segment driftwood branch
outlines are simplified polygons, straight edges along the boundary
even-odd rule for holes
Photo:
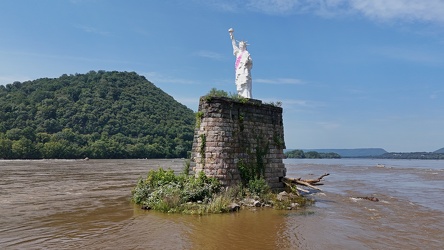
[[[312,185],[311,184],[304,181],[298,180],[296,180],[295,183],[298,184],[306,186],[311,188],[314,189],[321,191],[322,191],[321,189]]]
[[[284,183],[288,184],[286,185],[291,185],[287,183],[290,183],[297,184],[306,186],[311,188],[314,189],[321,191],[322,191],[321,189],[314,186],[308,183],[297,179],[284,177]]]
[[[322,175],[319,178],[315,179],[311,179],[301,180],[301,178],[298,179],[302,181],[313,185],[314,184],[318,184],[324,177],[329,175],[329,173],[326,173]]]
[[[301,188],[297,186],[296,187],[298,191],[301,191],[307,193],[309,193],[309,191],[305,189]]]
[[[330,174],[326,173],[317,178],[318,179],[312,179],[304,180],[300,178],[292,178],[284,177],[284,183],[286,183],[286,185],[290,185],[289,184],[285,182],[287,182],[306,186],[316,190],[322,191],[320,188],[313,186],[321,184],[319,183],[324,177],[329,175]],[[309,191],[296,187],[299,190],[306,192],[308,192]]]

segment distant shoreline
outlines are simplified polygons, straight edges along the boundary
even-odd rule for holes
[[[342,158],[353,158],[376,159],[428,159],[439,160],[444,159],[444,153],[439,150],[434,152],[388,152],[381,148],[362,148],[358,149],[289,149],[285,150],[285,155],[289,158],[333,158],[331,157],[323,157],[321,156],[332,154],[336,154]],[[318,157],[310,157],[314,155]]]

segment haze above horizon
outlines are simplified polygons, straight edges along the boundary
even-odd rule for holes
[[[17,0],[0,2],[0,84],[5,85],[13,82],[102,70],[134,71],[142,75],[180,102],[197,112],[199,97],[208,93],[212,87],[234,93],[234,62],[228,29],[233,27],[236,40],[248,40],[248,49],[253,59],[253,98],[268,102],[282,101],[284,110],[284,131],[287,148],[382,148],[390,152],[432,152],[444,147],[444,79],[444,1],[436,0],[248,0],[132,1],[102,0],[46,0],[34,1]]]

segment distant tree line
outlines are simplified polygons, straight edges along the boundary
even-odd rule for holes
[[[91,71],[86,74],[64,75],[55,79],[46,78],[24,82],[16,82],[0,87],[0,159],[76,158],[162,158],[185,157],[191,149],[194,133],[195,116],[193,111],[178,102],[141,76],[133,72],[119,72]]]
[[[444,153],[424,152],[412,152],[408,153],[387,153],[377,157],[377,158],[386,159],[444,159]]]
[[[352,158],[362,158],[383,159],[433,159],[437,160],[444,159],[444,153],[426,152],[410,152],[408,153],[386,153],[381,155],[375,156],[357,156]],[[310,159],[333,158],[341,158],[340,154],[334,153],[320,153],[315,151],[311,151],[305,152],[302,150],[292,150],[285,153],[286,158],[296,158],[301,159],[306,158]]]
[[[311,151],[305,152],[302,150],[293,150],[284,153],[287,159],[288,158],[295,158],[302,159],[306,158],[311,159],[334,159],[332,158],[338,159],[342,157],[339,154],[331,152],[327,153],[322,153],[314,151]]]

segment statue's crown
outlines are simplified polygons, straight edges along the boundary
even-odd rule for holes
[[[236,41],[240,44],[241,43],[245,44],[245,46],[249,46],[250,44],[247,43],[247,41],[242,40],[240,41]]]

